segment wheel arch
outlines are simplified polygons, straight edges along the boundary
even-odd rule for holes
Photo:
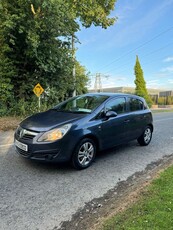
[[[147,126],[151,127],[152,133],[154,131],[154,127],[152,123],[148,124]]]
[[[76,144],[72,152],[71,158],[71,162],[74,168],[79,169],[84,169],[90,166],[92,163],[94,159],[98,149],[99,144],[97,139],[94,135],[90,134],[85,134],[87,135],[82,136]],[[85,143],[85,139],[87,143],[87,139],[92,141],[92,145],[94,145],[94,148],[95,150],[93,154],[92,158],[89,163],[85,166],[81,165],[81,161],[79,164],[79,158],[77,156],[80,146],[81,148],[80,144],[84,145],[83,144]]]
[[[72,156],[75,149],[82,140],[87,138],[93,140],[96,146],[96,154],[98,150],[99,152],[100,146],[99,141],[97,137],[95,135],[91,134],[86,134],[80,138],[76,144],[72,152]]]
[[[86,134],[82,139],[88,138],[93,140],[96,145],[96,152],[99,150],[100,146],[99,141],[95,135],[91,134]]]

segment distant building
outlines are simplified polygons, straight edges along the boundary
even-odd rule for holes
[[[159,92],[159,97],[164,97],[173,96],[173,91],[163,91]]]
[[[135,88],[131,87],[113,87],[109,88],[103,88],[102,87],[101,92],[105,92],[120,93],[134,93],[135,92]],[[96,92],[96,90],[95,89],[91,89],[91,90],[88,91],[90,92]]]
[[[105,92],[120,93],[127,93],[134,94],[135,92],[135,88],[133,87],[112,87],[110,88],[103,88],[102,87],[101,92]],[[153,96],[157,96],[157,98],[161,90],[155,89],[147,89],[149,94],[149,95]],[[89,89],[89,92],[96,92],[95,89]]]

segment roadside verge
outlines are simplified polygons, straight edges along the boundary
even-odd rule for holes
[[[150,163],[144,171],[136,173],[130,177],[125,181],[121,181],[112,189],[107,192],[103,197],[95,199],[85,205],[85,207],[73,215],[71,221],[63,222],[60,229],[62,230],[69,229],[78,230],[82,229],[89,230],[98,230],[102,229],[103,223],[108,219],[115,215],[120,213],[125,210],[133,204],[137,202],[141,196],[147,186],[151,183],[153,179],[157,178],[162,171],[167,168],[173,164],[173,154],[165,157],[157,162]],[[112,228],[107,228],[110,229]]]

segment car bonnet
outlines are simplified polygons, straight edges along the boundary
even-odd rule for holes
[[[88,114],[73,113],[65,112],[61,112],[54,110],[48,110],[48,111],[36,114],[29,117],[22,121],[20,125],[22,128],[38,132],[47,131],[51,129],[55,128],[64,124],[71,123],[84,117],[88,115]]]

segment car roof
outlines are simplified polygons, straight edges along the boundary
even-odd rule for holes
[[[144,100],[144,98],[138,96],[133,94],[121,93],[111,93],[107,92],[109,93],[105,92],[101,92],[99,93],[88,93],[84,95],[87,95],[94,96],[98,95],[112,97],[113,98],[114,97],[125,96],[128,97],[126,96],[136,98]]]

